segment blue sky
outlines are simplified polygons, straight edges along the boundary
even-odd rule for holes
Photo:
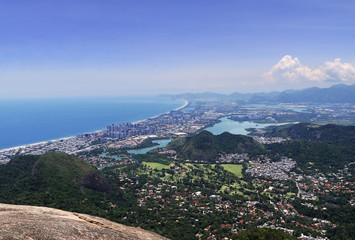
[[[351,84],[355,83],[355,1],[304,0],[223,0],[219,1],[201,0],[125,0],[112,0],[32,1],[5,0],[0,2],[0,97],[23,97],[123,95],[173,93],[210,91],[223,93],[268,91],[315,86],[324,87],[339,83]]]

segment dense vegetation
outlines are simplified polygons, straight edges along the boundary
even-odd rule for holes
[[[139,161],[140,162],[155,162],[163,164],[169,164],[173,162],[174,161],[170,158],[168,158],[165,156],[156,152],[149,152],[146,154],[141,154],[135,155],[135,159]]]
[[[296,160],[299,167],[306,171],[310,167],[319,169],[323,172],[332,172],[338,169],[342,169],[346,164],[354,161],[355,149],[355,126],[345,126],[329,124],[325,125],[319,125],[304,123],[294,125],[285,127],[275,127],[269,128],[268,136],[272,136],[287,137],[293,139],[290,141],[282,143],[269,145],[268,149],[271,156],[282,155],[290,157]]]
[[[355,147],[355,126],[346,126],[331,124],[321,125],[305,123],[300,123],[291,126],[281,127],[270,127],[268,135],[271,136],[286,137],[290,137],[294,139],[315,140],[330,144],[333,144],[338,146],[351,147]]]
[[[72,211],[82,211],[90,213],[96,213],[98,206],[105,207],[102,203],[108,195],[123,199],[123,195],[122,191],[111,191],[112,187],[102,173],[85,162],[80,159],[64,153],[49,152],[40,156],[20,156],[13,159],[7,164],[0,166],[0,201],[5,203],[18,204],[25,204],[54,207]]]
[[[214,135],[207,131],[203,131],[195,135],[188,137],[179,138],[168,144],[167,148],[173,149],[177,151],[179,156],[183,159],[195,160],[208,162],[212,162],[217,159],[220,153],[258,153],[263,150],[263,146],[250,137],[242,135],[236,135],[225,132],[219,135]]]
[[[346,203],[346,199],[330,199],[328,196],[327,199],[321,199],[318,203],[326,201],[325,202],[330,205],[328,201],[330,201],[332,206],[328,206],[326,210],[320,211],[309,208],[304,206],[300,200],[295,200],[294,203],[295,208],[302,214],[322,219],[326,219],[339,224],[336,228],[329,229],[327,236],[331,239],[354,239],[355,233],[355,206],[350,206]]]
[[[294,140],[289,142],[272,144],[268,146],[268,153],[272,158],[278,156],[285,156],[290,157],[296,160],[298,166],[305,171],[310,170],[317,168],[323,172],[332,172],[338,169],[342,169],[346,163],[348,163],[354,160],[353,150],[347,148],[337,147],[337,146],[317,141],[299,140]]]
[[[266,228],[253,228],[244,231],[238,234],[235,238],[235,239],[240,240],[264,240],[268,239],[277,240],[296,240],[297,238],[286,233],[281,230],[270,229]]]

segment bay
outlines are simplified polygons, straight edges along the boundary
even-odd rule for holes
[[[47,99],[4,99],[0,100],[0,149],[2,149],[72,136],[82,133],[106,129],[107,125],[125,122],[133,122],[141,120],[161,114],[177,108],[183,105],[184,101],[169,101],[151,97],[92,97],[88,98]]]

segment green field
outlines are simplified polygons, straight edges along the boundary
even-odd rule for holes
[[[169,165],[161,164],[162,163],[148,162],[142,162],[142,164],[147,166],[148,167],[152,169],[162,170],[163,169],[168,169],[170,168]]]
[[[234,174],[238,177],[242,177],[242,165],[240,164],[222,164],[221,166],[226,170]]]

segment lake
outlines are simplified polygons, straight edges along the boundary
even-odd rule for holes
[[[155,146],[145,148],[137,149],[128,150],[127,152],[131,154],[145,154],[150,151],[155,149],[160,148],[166,147],[169,142],[171,142],[172,139],[161,139],[157,140],[154,140],[151,142],[156,143],[160,144]]]
[[[267,123],[257,123],[250,121],[245,121],[241,122],[232,120],[227,117],[224,117],[218,120],[222,121],[212,126],[205,129],[206,130],[214,134],[214,135],[218,135],[224,132],[228,132],[234,134],[238,134],[247,135],[248,133],[249,132],[245,129],[252,128],[264,128],[270,126],[272,126],[281,125],[277,123],[271,123],[273,124]]]

